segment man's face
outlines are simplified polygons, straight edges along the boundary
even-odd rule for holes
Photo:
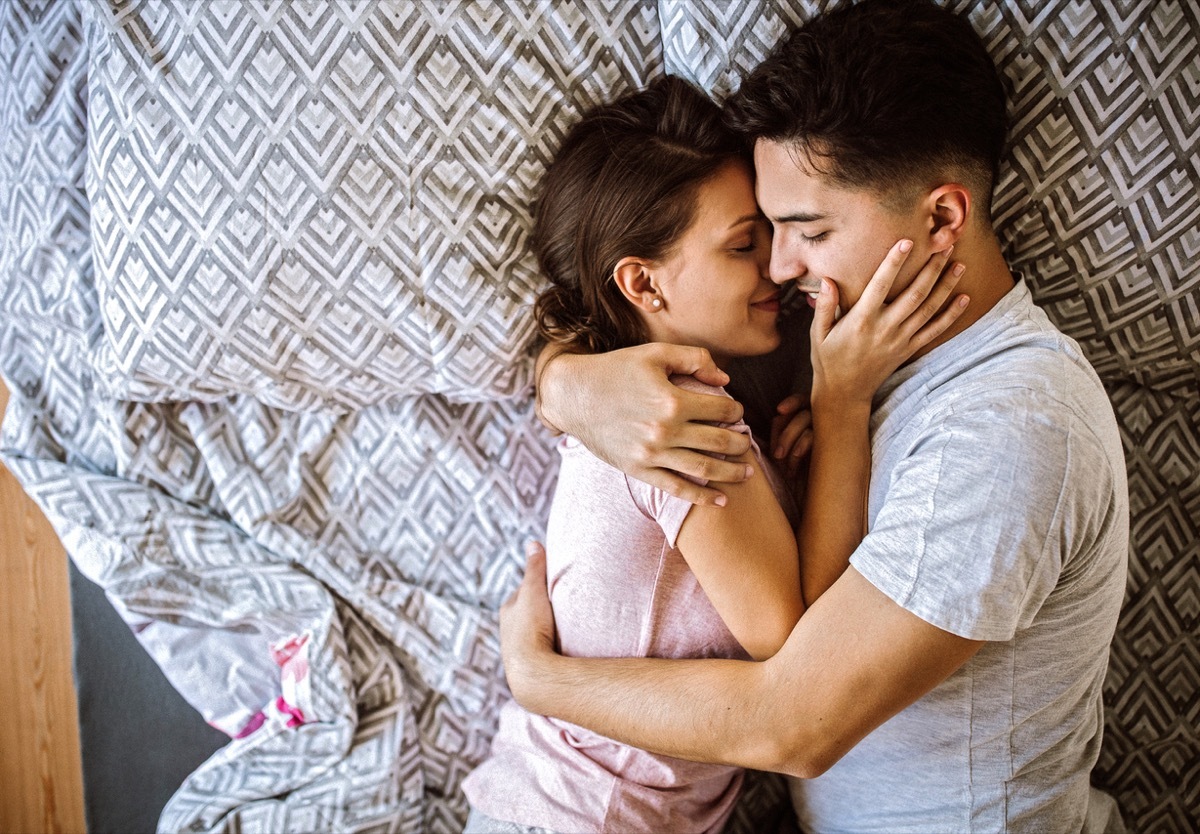
[[[802,291],[814,294],[819,291],[821,278],[828,278],[838,287],[841,310],[852,307],[891,247],[902,238],[914,240],[914,249],[892,288],[891,297],[911,281],[929,253],[922,245],[922,232],[928,238],[928,228],[923,228],[918,204],[907,210],[885,209],[877,192],[842,188],[802,166],[788,144],[759,139],[754,151],[757,202],[774,228],[769,271],[771,279],[778,284],[794,279]]]

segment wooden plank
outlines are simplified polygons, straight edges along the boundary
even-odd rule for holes
[[[72,647],[67,556],[52,527],[8,470],[0,465],[0,736],[0,832],[85,832],[77,712],[72,663]],[[9,395],[0,381],[0,415],[4,410]]]

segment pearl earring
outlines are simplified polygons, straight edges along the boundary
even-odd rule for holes
[[[656,297],[651,301],[653,308],[660,308],[662,305],[662,300]]]

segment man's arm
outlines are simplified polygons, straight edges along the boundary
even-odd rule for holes
[[[803,616],[780,652],[762,663],[722,660],[595,659],[562,657],[553,651],[553,620],[545,590],[544,554],[531,557],[521,589],[502,609],[501,624],[505,670],[515,698],[527,709],[575,723],[617,740],[670,756],[781,772],[809,779],[823,773],[872,730],[935,687],[975,654],[983,644],[940,630],[899,607],[851,567]]]
[[[672,374],[694,375],[700,381],[720,388],[730,381],[704,349],[654,343],[595,355],[564,352],[559,346],[547,345],[539,356],[536,370],[538,414],[547,427],[577,437],[593,454],[631,476],[697,505],[724,506],[727,497],[715,486],[702,487],[683,475],[716,483],[739,483],[751,475],[746,464],[712,457],[706,452],[735,458],[749,450],[748,436],[704,423],[732,423],[742,418],[742,407],[730,398],[683,390],[668,381]]]

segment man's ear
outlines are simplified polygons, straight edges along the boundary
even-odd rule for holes
[[[927,198],[929,231],[931,248],[935,251],[940,251],[956,243],[966,230],[972,207],[972,197],[968,187],[955,183],[949,183],[940,186],[929,193]]]
[[[661,311],[664,303],[653,283],[651,263],[645,259],[633,257],[625,257],[620,260],[614,269],[613,279],[623,296],[636,308],[648,313]]]

